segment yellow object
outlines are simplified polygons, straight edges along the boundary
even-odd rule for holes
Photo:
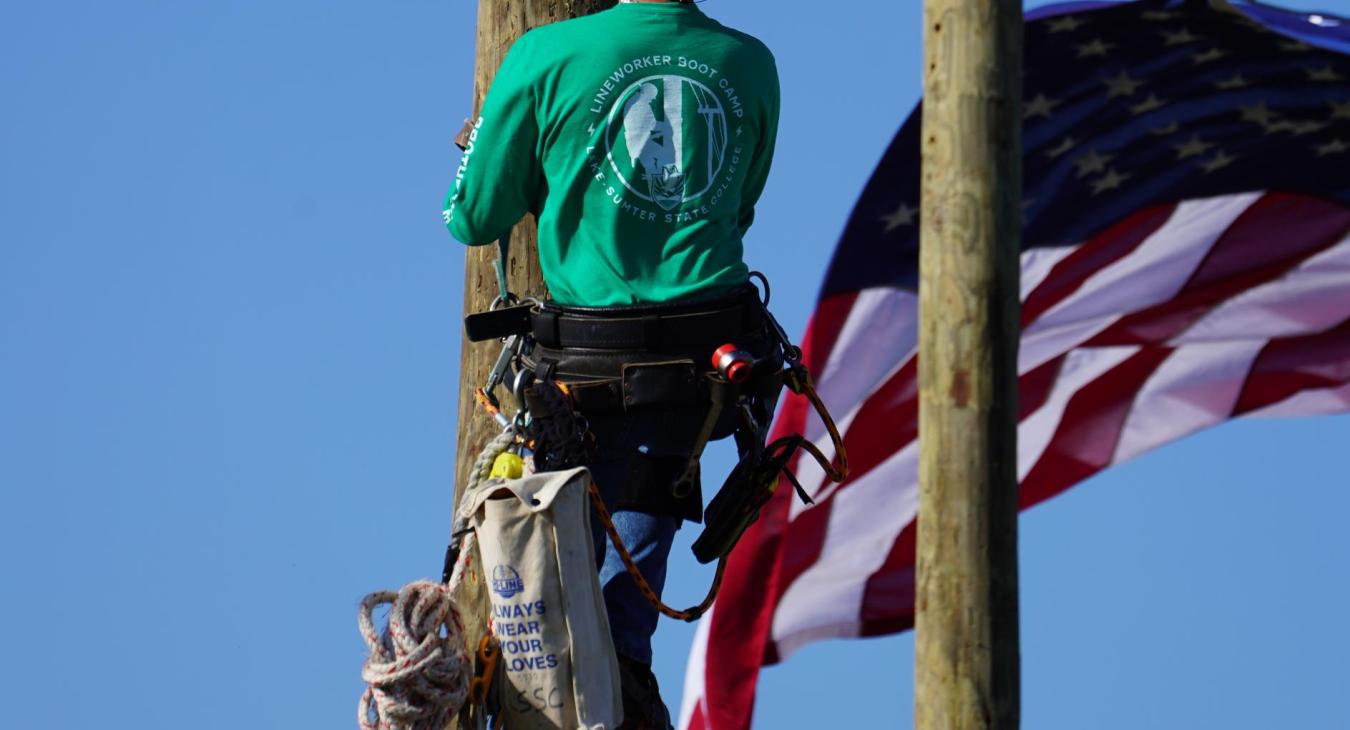
[[[503,452],[495,458],[490,474],[490,478],[498,478],[515,479],[523,476],[524,464],[522,456],[508,452]]]

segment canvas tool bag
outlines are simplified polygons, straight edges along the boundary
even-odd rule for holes
[[[490,628],[502,648],[498,663],[497,701],[508,730],[614,730],[622,720],[619,672],[598,577],[590,527],[589,470],[581,467],[563,471],[543,472],[516,479],[488,479],[466,498],[461,515],[475,529],[490,606]]]

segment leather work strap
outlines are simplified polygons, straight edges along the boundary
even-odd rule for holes
[[[691,402],[688,388],[671,390],[665,393],[654,391],[647,381],[632,378],[627,385],[622,377],[568,381],[569,391],[575,409],[584,413],[608,413],[628,410],[634,406],[634,401],[639,401],[648,406],[662,406],[687,405]],[[710,396],[715,388],[729,388],[730,392],[722,395],[725,404],[734,401],[738,395],[747,393],[760,394],[767,390],[776,394],[781,387],[781,380],[769,376],[753,378],[748,382],[733,386],[718,384],[705,371],[702,376],[704,386],[696,388],[695,396],[700,399],[704,393]]]
[[[538,308],[531,312],[531,329],[536,342],[546,348],[595,348],[621,350],[651,350],[733,340],[758,327],[762,321],[761,308],[748,304],[737,304],[730,307],[704,312],[661,314],[622,317],[578,316],[546,308]]]
[[[674,487],[677,497],[687,496],[693,490],[699,477],[700,461],[703,453],[725,406],[725,401],[730,384],[714,372],[708,376],[710,401],[703,423],[697,435],[689,458],[684,471],[676,481]]]
[[[624,409],[624,396],[621,378],[607,378],[590,381],[569,383],[572,402],[577,410],[584,413],[602,413],[620,411]]]

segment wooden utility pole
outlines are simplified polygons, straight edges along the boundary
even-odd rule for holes
[[[920,291],[920,502],[918,522],[916,609],[916,730],[1017,729],[1020,718],[1019,640],[1016,536],[1018,493],[1016,476],[1017,350],[1019,336],[1018,257],[1021,227],[1021,113],[1022,9],[1020,0],[925,0],[925,77],[923,114]]]
[[[617,0],[479,0],[477,24],[473,114],[476,118],[498,69],[511,45],[529,29],[550,23],[596,12],[613,6]],[[500,430],[493,420],[479,408],[473,394],[486,380],[488,372],[500,352],[501,344],[493,341],[473,343],[461,334],[461,352],[456,460],[455,505],[459,500],[468,481],[468,472],[486,443]],[[539,264],[536,223],[533,216],[525,216],[510,233],[510,250],[506,265],[509,290],[520,297],[545,295],[546,288]],[[499,294],[495,266],[498,246],[469,247],[466,254],[464,302],[464,314],[486,311]],[[470,637],[469,651],[474,652],[473,640],[485,631],[488,616],[463,616],[466,637]]]
[[[479,0],[473,110],[476,117],[498,68],[512,44],[530,28],[599,11],[615,5],[615,0]],[[488,372],[500,351],[500,344],[495,342],[472,343],[462,336],[458,415],[458,440],[456,456],[456,502],[467,481],[469,469],[485,444],[500,429],[479,408],[473,396],[474,390],[484,384]],[[537,251],[537,232],[533,216],[528,216],[513,228],[507,265],[509,290],[520,296],[541,296],[546,292]],[[495,270],[497,246],[470,247],[466,255],[464,313],[485,311],[499,293]]]

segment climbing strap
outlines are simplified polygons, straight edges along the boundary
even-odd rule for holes
[[[835,454],[835,460],[830,459],[812,442],[803,438],[798,445],[815,459],[830,480],[836,483],[844,482],[849,473],[848,459],[842,437],[834,420],[815,389],[813,380],[804,366],[796,365],[788,369],[785,381],[791,391],[807,398],[824,424],[831,439]],[[775,442],[782,442],[786,437]]]
[[[761,283],[763,294],[760,304],[771,331],[782,347],[787,367],[785,374],[785,383],[791,391],[807,398],[826,427],[834,448],[838,467],[813,443],[801,437],[796,445],[805,450],[816,460],[831,481],[839,483],[846,479],[849,471],[847,456],[843,440],[831,415],[816,391],[810,373],[802,362],[803,353],[800,347],[796,346],[768,307],[771,297],[770,285],[766,276],[759,271],[752,271],[749,277]],[[789,471],[783,471],[801,493],[801,488]],[[792,437],[784,437],[765,448],[772,449],[775,444],[782,444]]]
[[[486,387],[480,387],[474,391],[474,397],[481,407],[501,428],[506,429],[510,427],[511,421],[501,410],[500,404],[494,396],[490,395]]]
[[[695,487],[699,479],[701,457],[720,417],[725,405],[726,392],[728,385],[724,379],[708,377],[710,403],[699,431],[696,435],[690,454],[683,471],[674,484],[675,496],[682,498],[689,495]]]
[[[497,256],[495,267],[499,288],[498,302],[511,303],[516,298],[509,291],[507,280],[506,260],[509,254],[510,236],[510,229],[498,239]]]
[[[599,519],[636,586],[650,604],[661,613],[671,618],[687,622],[696,621],[706,612],[715,599],[723,580],[726,563],[725,556],[718,562],[712,584],[705,598],[698,605],[682,610],[675,609],[665,604],[646,580],[637,566],[618,531],[595,482],[592,478],[588,484],[588,492],[593,506]]]
[[[798,497],[807,505],[813,502],[790,468],[792,458],[800,447],[815,459],[830,480],[841,483],[848,475],[847,455],[837,428],[815,389],[804,367],[793,363],[784,379],[791,390],[806,397],[816,409],[830,434],[836,452],[837,466],[814,444],[798,433],[784,436],[766,444],[753,441],[705,511],[705,529],[690,547],[700,563],[725,560],[745,532],[759,516],[760,510],[769,502],[784,477],[793,486]]]
[[[847,456],[843,440],[831,415],[816,391],[810,373],[802,362],[803,353],[800,347],[796,346],[768,307],[771,297],[770,285],[766,275],[757,271],[751,271],[750,278],[760,281],[763,291],[760,303],[771,331],[782,347],[788,367],[785,373],[785,383],[791,391],[807,398],[824,424],[831,439],[838,463],[837,467],[815,444],[803,438],[796,445],[805,450],[816,460],[831,482],[840,483],[847,478],[849,470]],[[783,471],[801,493],[801,488],[789,471]],[[775,444],[785,443],[790,437],[778,439]],[[765,448],[773,449],[774,443]]]

